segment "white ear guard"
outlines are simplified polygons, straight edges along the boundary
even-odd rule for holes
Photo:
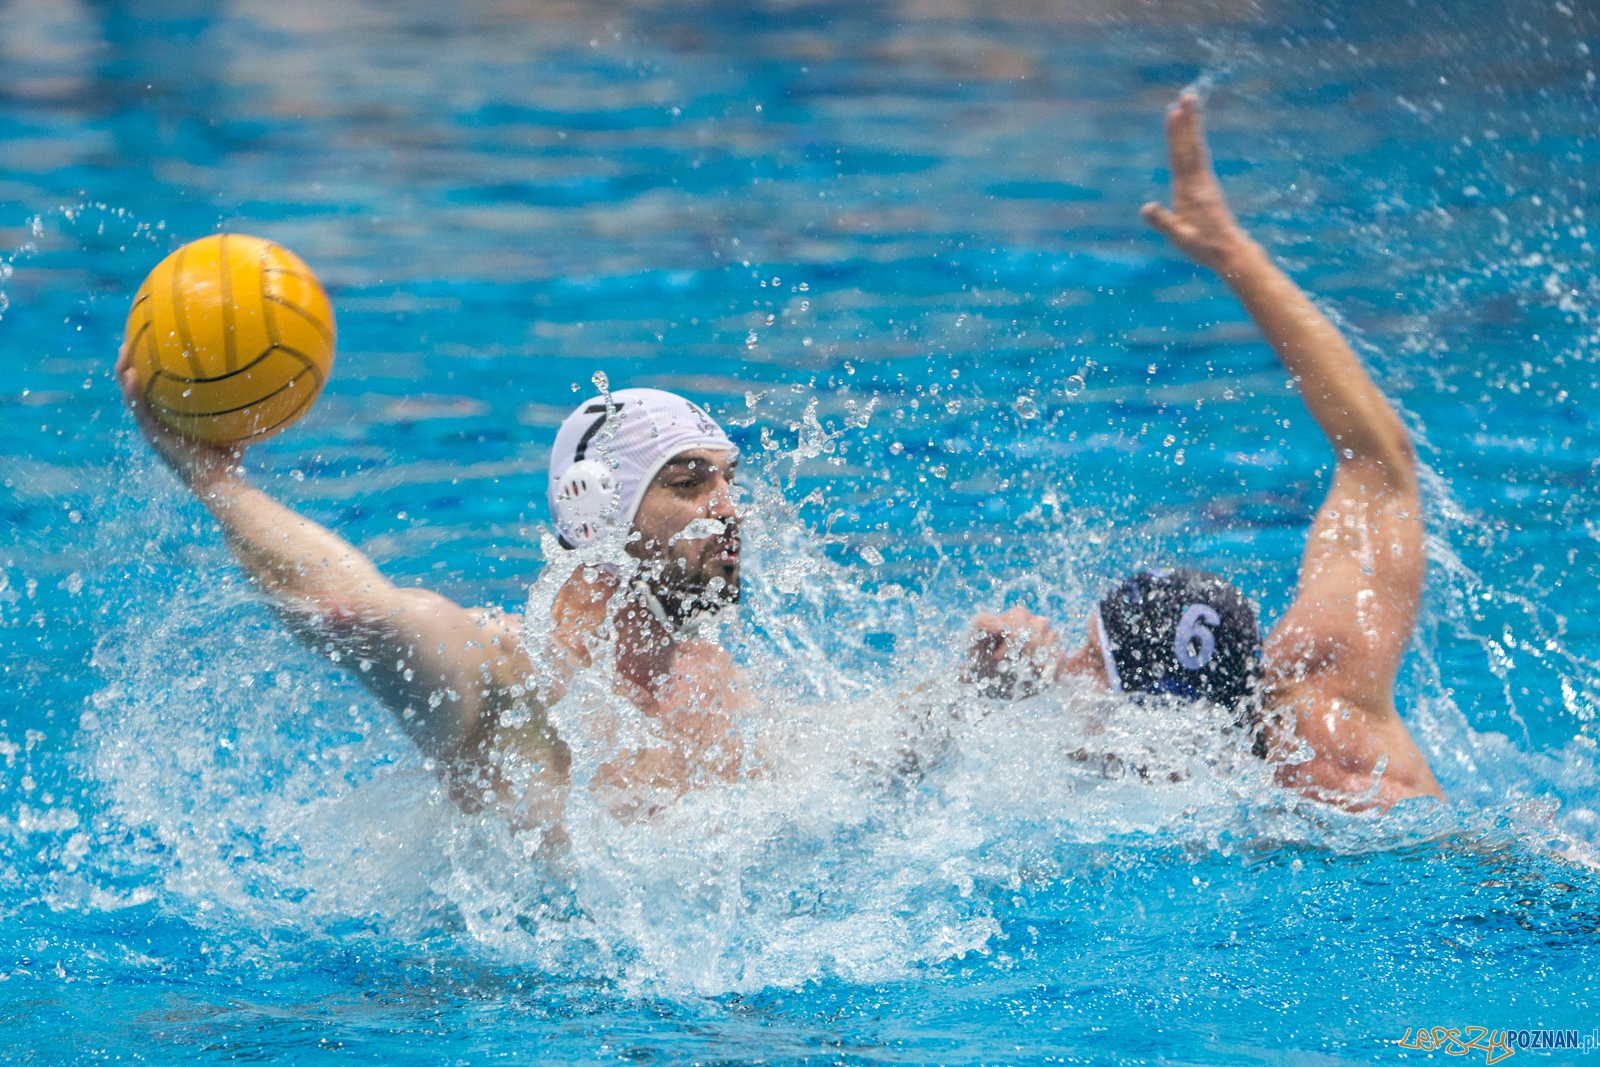
[[[611,470],[601,460],[583,459],[570,465],[560,479],[553,503],[553,518],[565,547],[570,549],[594,541],[615,518],[618,504],[616,483]]]

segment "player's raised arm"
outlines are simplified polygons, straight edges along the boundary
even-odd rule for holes
[[[1438,784],[1394,708],[1392,686],[1416,619],[1425,567],[1422,517],[1413,449],[1402,422],[1336,328],[1236,223],[1209,162],[1195,96],[1185,94],[1166,117],[1172,175],[1172,208],[1147,203],[1142,216],[1189,256],[1225,279],[1298,383],[1305,403],[1335,451],[1336,469],[1329,493],[1312,526],[1293,605],[1272,631],[1263,650],[1264,698],[1282,718],[1281,728],[1298,734],[1316,753],[1310,762],[1283,767],[1281,780],[1325,799],[1388,805],[1409,795],[1440,795]]]
[[[249,484],[240,470],[241,451],[184,439],[156,421],[146,409],[124,351],[116,367],[124,397],[152,446],[216,518],[238,562],[308,646],[341,662],[389,706],[426,754],[461,772],[480,764],[500,710],[520,703],[542,732],[544,704],[559,693],[560,677],[532,687],[528,680],[539,673],[520,646],[520,618],[465,609],[431,591],[395,587],[361,552],[330,531],[287,508]],[[545,740],[553,750],[560,746],[551,733]]]

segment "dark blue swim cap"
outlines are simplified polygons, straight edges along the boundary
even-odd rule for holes
[[[1126,692],[1167,693],[1235,708],[1249,695],[1256,679],[1261,643],[1256,614],[1235,585],[1213,574],[1195,569],[1146,570],[1132,576],[1102,599],[1096,613],[1107,673],[1114,688]]]

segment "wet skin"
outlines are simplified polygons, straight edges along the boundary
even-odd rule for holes
[[[741,545],[735,483],[736,457],[727,452],[699,449],[680,454],[661,469],[642,498],[627,551],[638,559],[655,605],[641,592],[622,589],[617,579],[593,568],[578,568],[559,593],[556,602],[557,637],[575,667],[588,667],[597,648],[596,634],[608,610],[614,611],[618,691],[655,722],[666,744],[622,752],[598,769],[592,788],[620,819],[649,816],[699,783],[732,780],[741,772],[743,746],[738,730],[739,714],[748,707],[741,674],[721,645],[679,625],[694,613],[736,603],[740,594]],[[723,531],[700,539],[682,535],[697,518],[721,522]]]

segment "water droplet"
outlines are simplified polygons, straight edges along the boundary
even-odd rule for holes
[[[804,292],[809,291],[809,286],[807,282],[803,282],[799,284],[799,291]],[[802,301],[803,306],[808,302]]]
[[[1185,462],[1184,449],[1179,449],[1175,454],[1173,461],[1175,465],[1182,466]]]
[[[1036,418],[1039,414],[1039,407],[1032,397],[1022,393],[1016,399],[1014,406],[1017,413],[1025,420]]]
[[[591,377],[592,384],[603,394],[608,392],[609,380],[605,372],[597,370]]]
[[[745,344],[747,348],[752,349],[758,345],[758,336],[755,330],[751,329],[745,340]]]
[[[889,450],[891,454],[898,455],[902,453],[904,449],[903,443],[896,441],[890,445]]]
[[[932,467],[930,472],[937,478],[943,479],[947,477],[948,470],[943,464]]]
[[[952,399],[945,404],[947,412],[953,415],[960,411],[962,404],[961,400],[957,399]]]
[[[1175,443],[1176,439],[1174,435],[1168,433],[1163,440],[1163,447],[1170,447]]]
[[[678,535],[673,536],[670,541],[687,540],[699,540],[722,535],[726,530],[725,524],[719,520],[704,517],[691,520]]]
[[[1080,376],[1075,374],[1067,378],[1063,384],[1063,392],[1069,397],[1074,397],[1080,394],[1085,386],[1085,380]]]
[[[292,480],[299,482],[303,482],[305,479],[305,475],[300,469],[292,469],[289,473]]]
[[[82,576],[79,572],[73,572],[66,578],[66,588],[69,594],[76,595],[82,590],[84,583]]]
[[[881,553],[876,547],[869,545],[862,545],[859,550],[860,556],[869,564],[873,566],[879,566],[883,564],[884,558]]]

